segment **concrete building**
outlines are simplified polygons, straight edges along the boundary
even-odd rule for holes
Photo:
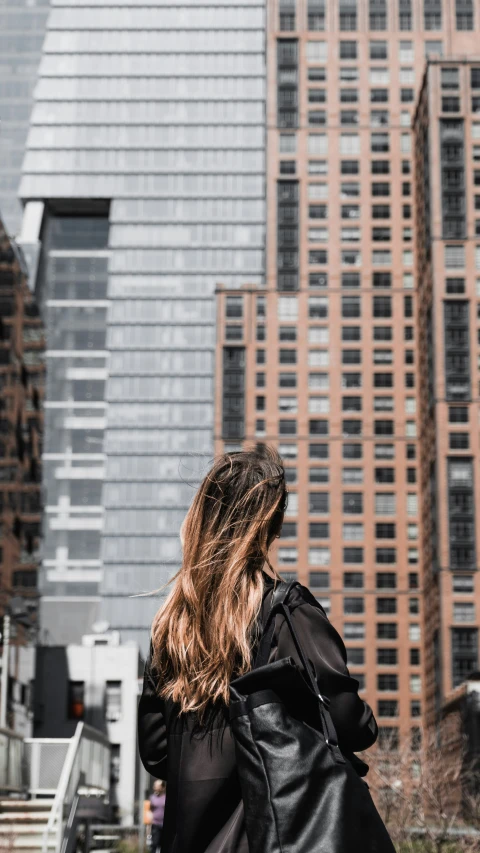
[[[217,407],[215,424],[216,450],[234,449],[259,438],[277,445],[286,460],[290,499],[276,560],[285,577],[297,577],[314,591],[346,640],[350,668],[373,707],[386,741],[417,736],[425,708],[424,530],[420,490],[419,339],[416,328],[418,285],[415,257],[412,115],[428,56],[473,57],[478,54],[480,18],[472,3],[427,0],[422,4],[381,0],[341,0],[337,5],[316,0],[282,0],[268,4],[267,51],[267,288],[247,287],[237,294],[218,289]]]
[[[162,2],[112,4],[107,0],[82,6],[71,0],[55,0],[48,21],[24,163],[20,194],[26,206],[21,238],[31,258],[40,253],[36,287],[48,330],[46,428],[44,461],[47,508],[44,560],[41,581],[41,625],[45,641],[60,645],[77,640],[99,616],[146,651],[149,625],[158,605],[158,598],[131,598],[132,594],[157,589],[176,571],[180,558],[178,532],[196,483],[213,451],[214,288],[218,279],[235,288],[244,282],[263,283],[265,231],[265,8],[260,0],[239,3],[213,0],[188,7]]]
[[[111,745],[112,805],[120,822],[126,826],[134,824],[134,811],[137,794],[137,769],[136,728],[140,663],[138,647],[133,643],[120,643],[118,631],[84,636],[80,644],[73,644],[66,647],[39,646],[36,651],[33,738],[72,738],[79,720],[106,733]]]
[[[21,169],[33,100],[33,93],[43,41],[50,0],[2,0],[0,11],[0,204],[5,228],[11,236],[18,236],[22,217],[22,208],[18,197]]]
[[[440,714],[446,698],[478,667],[479,588],[477,575],[478,561],[480,483],[477,474],[480,450],[478,429],[479,357],[478,323],[480,299],[480,55],[476,62],[453,57],[448,61],[431,60],[426,70],[415,116],[419,373],[421,484],[423,496],[423,552],[425,605],[426,695],[428,719],[433,720]]]
[[[42,405],[45,375],[44,364],[44,331],[37,306],[28,285],[26,265],[18,248],[8,237],[0,220],[0,579],[0,616],[4,613],[14,595],[26,598],[32,626],[36,620],[37,598],[37,577],[42,516],[41,477],[41,463],[43,420]],[[26,641],[25,627],[13,625],[19,641]]]

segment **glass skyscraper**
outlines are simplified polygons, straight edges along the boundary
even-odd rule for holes
[[[37,286],[48,326],[45,467],[46,517],[41,593],[41,630],[50,642],[74,641],[100,619],[122,632],[122,639],[137,639],[145,652],[150,621],[158,606],[158,597],[133,597],[160,587],[176,572],[181,556],[178,533],[196,484],[213,452],[214,292],[218,282],[232,288],[263,283],[265,226],[265,9],[260,0],[191,3],[91,0],[83,7],[74,0],[54,0],[49,18],[23,170],[21,197],[26,201],[24,239],[41,244]]]
[[[5,226],[11,235],[16,236],[21,222],[21,206],[18,199],[18,190],[23,156],[33,98],[33,92],[50,4],[50,0],[0,0],[0,209]]]

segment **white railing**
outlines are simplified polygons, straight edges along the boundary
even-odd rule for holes
[[[56,853],[60,853],[66,821],[77,793],[84,796],[93,795],[107,802],[110,784],[110,745],[106,735],[80,722],[77,726],[74,736],[70,739],[27,739],[26,743],[30,776],[30,791],[35,796],[55,795],[42,841],[42,853],[47,853],[49,840],[55,839]]]
[[[9,792],[21,792],[26,786],[24,742],[22,737],[16,733],[7,729],[0,728],[0,791]]]

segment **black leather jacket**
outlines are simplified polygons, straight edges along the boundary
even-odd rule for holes
[[[141,759],[149,774],[167,781],[167,794],[162,853],[249,853],[243,826],[243,812],[240,790],[236,772],[234,746],[227,720],[227,709],[220,709],[207,730],[199,728],[194,714],[179,715],[174,704],[159,697],[149,658],[145,668],[143,692],[139,707],[139,746]],[[364,750],[375,742],[378,729],[371,709],[358,695],[358,682],[349,675],[343,641],[312,594],[305,587],[295,587],[288,599],[294,625],[306,654],[315,671],[320,688],[330,699],[330,709],[342,750],[346,754]],[[279,615],[276,620],[269,661],[291,656],[300,664],[294,645],[284,619]],[[273,583],[265,575],[266,591],[262,611],[262,623],[267,617]]]

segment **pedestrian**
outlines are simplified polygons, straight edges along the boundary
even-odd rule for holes
[[[139,745],[142,762],[149,773],[168,782],[162,853],[248,853],[241,793],[236,769],[235,746],[228,722],[229,683],[250,670],[275,587],[281,579],[271,562],[268,549],[280,534],[287,501],[284,465],[275,449],[258,443],[252,450],[227,453],[217,458],[195,495],[182,527],[183,561],[168,598],[155,617],[139,709]],[[354,761],[353,753],[367,748],[377,740],[377,726],[370,707],[358,696],[358,682],[348,673],[344,643],[307,587],[295,586],[289,600],[294,626],[320,685],[328,698],[341,750]],[[284,618],[280,613],[275,619],[269,661],[290,657],[301,664]]]
[[[152,816],[151,834],[152,838],[151,853],[159,853],[161,846],[166,797],[165,792],[165,784],[159,780],[155,780],[153,788],[153,792],[150,798],[150,808]]]

